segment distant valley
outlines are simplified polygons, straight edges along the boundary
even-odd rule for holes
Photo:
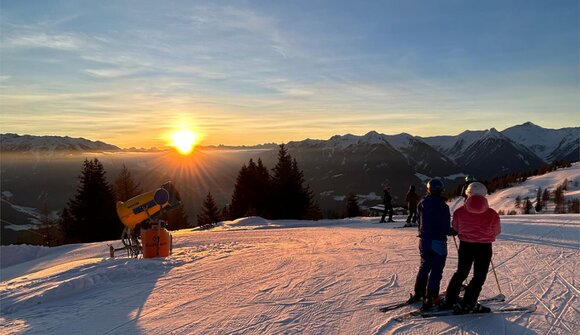
[[[338,215],[345,209],[344,198],[350,192],[356,193],[363,208],[379,204],[384,182],[391,185],[395,203],[402,204],[405,192],[411,184],[418,185],[420,192],[426,179],[434,177],[444,178],[448,189],[453,190],[460,184],[466,174],[471,174],[482,180],[488,180],[496,176],[531,170],[554,160],[578,161],[580,157],[580,127],[557,129],[547,129],[528,122],[499,131],[495,129],[467,131],[455,136],[418,137],[406,133],[387,135],[372,131],[364,135],[336,135],[327,140],[305,140],[286,143],[290,154],[295,157],[325,215]],[[98,157],[104,165],[111,183],[125,164],[145,189],[157,187],[166,180],[172,180],[182,193],[186,210],[192,221],[201,206],[202,199],[211,191],[221,207],[229,202],[238,170],[251,158],[261,158],[267,167],[272,168],[275,163],[278,147],[275,143],[245,147],[198,147],[193,155],[188,157],[179,156],[171,151],[122,149],[114,145],[80,138],[1,134],[2,171],[2,225],[33,225],[40,211],[56,212],[62,209],[75,192],[82,163],[86,157]]]

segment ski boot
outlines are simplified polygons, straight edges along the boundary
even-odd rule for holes
[[[440,300],[439,302],[439,297],[427,297],[423,299],[422,306],[420,309],[423,311],[430,310],[435,307],[439,306]]]
[[[423,295],[415,294],[410,294],[410,298],[407,300],[407,304],[412,304],[417,302],[422,301],[423,297]]]
[[[490,308],[482,305],[479,303],[474,304],[476,305],[467,304],[462,301],[458,301],[453,307],[453,314],[460,315],[460,314],[481,313],[487,313],[492,312]]]
[[[488,307],[480,304],[481,303],[476,303],[476,305],[472,308],[472,312],[475,313],[489,313],[491,312],[491,308]]]
[[[448,301],[445,296],[444,298],[440,299],[438,307],[441,310],[449,310],[453,309],[454,304],[453,301]]]

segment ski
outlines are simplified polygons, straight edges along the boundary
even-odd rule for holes
[[[397,302],[383,306],[379,308],[379,311],[384,313],[390,311],[407,306],[414,305],[415,305],[420,302],[409,303],[405,301],[406,302]],[[480,300],[480,302],[484,303],[497,302],[501,302],[505,301],[505,297],[502,293],[498,295],[493,297]],[[462,291],[466,290],[465,289],[465,285],[462,285],[461,290]],[[442,299],[445,295],[446,294],[441,294],[439,298]]]
[[[421,301],[421,300],[410,303],[407,301],[401,302],[397,302],[383,306],[384,307],[379,308],[379,311],[384,313],[393,310],[406,306],[409,306],[416,305],[422,302]],[[438,296],[441,300],[444,296],[444,293]],[[411,293],[410,296],[412,296]]]
[[[490,314],[511,313],[532,313],[536,311],[537,306],[534,304],[527,306],[512,306],[496,308],[491,308],[491,311],[486,313],[476,313],[454,314],[454,311],[452,309],[444,310],[435,309],[426,311],[416,310],[400,315],[392,319],[398,322],[404,322],[412,319],[421,318],[431,318],[440,317],[474,315]]]
[[[418,303],[418,302],[413,303],[403,302],[397,302],[399,303],[395,303],[383,306],[384,307],[379,308],[379,311],[384,313],[389,311],[403,307],[408,305],[412,305]]]

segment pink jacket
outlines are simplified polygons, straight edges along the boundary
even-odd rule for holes
[[[481,243],[489,243],[494,242],[496,237],[501,232],[500,219],[496,211],[490,208],[486,198],[480,195],[473,195],[466,200],[464,205],[454,212],[452,226],[456,230],[461,241]]]

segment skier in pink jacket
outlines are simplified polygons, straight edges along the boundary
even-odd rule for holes
[[[480,305],[477,301],[483,285],[486,279],[492,256],[492,243],[501,232],[500,219],[496,211],[490,208],[484,195],[478,194],[470,194],[468,189],[468,197],[463,206],[456,210],[453,215],[452,226],[459,238],[460,242],[458,257],[458,268],[452,277],[447,288],[445,302],[445,307],[453,307],[454,313],[459,314],[475,312],[489,312],[490,308]],[[459,300],[459,296],[461,285],[468,276],[473,264],[474,272],[473,277],[466,288],[463,300]]]

